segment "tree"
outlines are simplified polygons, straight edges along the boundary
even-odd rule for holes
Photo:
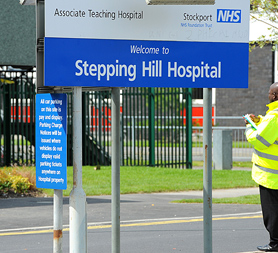
[[[273,43],[273,50],[275,50],[275,45],[278,44],[278,4],[277,0],[250,0],[250,2],[251,14],[250,12],[251,19],[256,20],[265,24],[269,26],[268,31],[269,29],[269,35],[263,34],[259,37],[256,41],[250,42],[250,47],[251,49],[255,47],[257,45],[261,47],[265,46],[267,44]]]

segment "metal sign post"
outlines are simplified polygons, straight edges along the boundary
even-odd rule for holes
[[[37,43],[36,48],[36,74],[37,78],[36,83],[37,93],[40,93],[44,86],[44,52],[43,39],[45,35],[45,26],[44,5],[44,1],[34,0],[26,1],[21,1],[21,4],[27,4],[36,5],[36,39]],[[53,253],[62,253],[63,224],[63,190],[58,189],[54,189],[53,204]],[[47,89],[50,90],[52,89]]]
[[[83,253],[87,252],[87,230],[86,207],[86,196],[84,191],[82,187],[82,87],[74,87],[73,90],[73,155],[73,188],[70,194],[70,205],[69,209],[70,213],[70,253]]]
[[[53,244],[53,252],[56,253],[62,253],[62,243],[63,231],[62,233],[63,225],[63,190],[58,190],[54,189],[54,203],[53,205],[54,217]]]
[[[112,91],[112,132],[112,190],[112,209],[111,213],[112,219],[112,253],[120,253],[120,162],[121,154],[120,149],[121,151],[120,142],[120,88],[113,88]]]
[[[203,110],[204,110],[203,133],[203,151],[204,157],[203,178],[203,215],[204,219],[203,222],[204,226],[203,230],[204,240],[204,253],[212,253],[212,89],[210,88],[203,89],[204,93],[203,101],[204,105]]]

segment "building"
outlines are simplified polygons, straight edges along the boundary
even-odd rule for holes
[[[273,82],[278,81],[277,76],[277,51],[272,51],[272,43],[262,48],[257,47],[249,53],[249,85],[248,89],[216,89],[215,94],[215,106],[216,116],[240,116],[247,113],[252,113],[256,115],[260,114],[264,115],[267,109],[266,104],[269,104],[268,95],[268,91],[269,87]],[[270,40],[268,26],[262,22],[250,20],[250,41],[255,41],[262,35],[266,35]],[[217,124],[225,126],[227,125],[240,126],[244,126],[244,121],[239,119],[240,120],[217,120]]]

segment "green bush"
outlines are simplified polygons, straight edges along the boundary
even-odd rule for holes
[[[2,170],[0,170],[0,191],[5,193],[8,192],[11,188],[12,183],[11,183],[9,179],[9,175],[6,171]]]
[[[31,185],[31,184],[28,179],[29,178],[25,178],[20,175],[10,176],[10,182],[11,180],[12,184],[11,186],[15,193],[26,193],[29,189]]]
[[[28,178],[24,177],[14,170],[6,169],[5,168],[0,170],[0,192],[2,192],[6,193],[11,190],[12,190],[16,193],[25,193],[29,190],[32,185],[30,182]]]
[[[0,191],[2,191],[6,193],[7,192],[11,189],[11,187],[12,183],[8,181],[3,181],[5,182],[0,182]]]

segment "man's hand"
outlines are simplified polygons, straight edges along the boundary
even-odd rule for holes
[[[258,123],[260,120],[260,118],[259,117],[254,115],[255,114],[249,114],[249,115],[251,119],[254,123]],[[245,124],[248,124],[248,122],[245,118]]]

